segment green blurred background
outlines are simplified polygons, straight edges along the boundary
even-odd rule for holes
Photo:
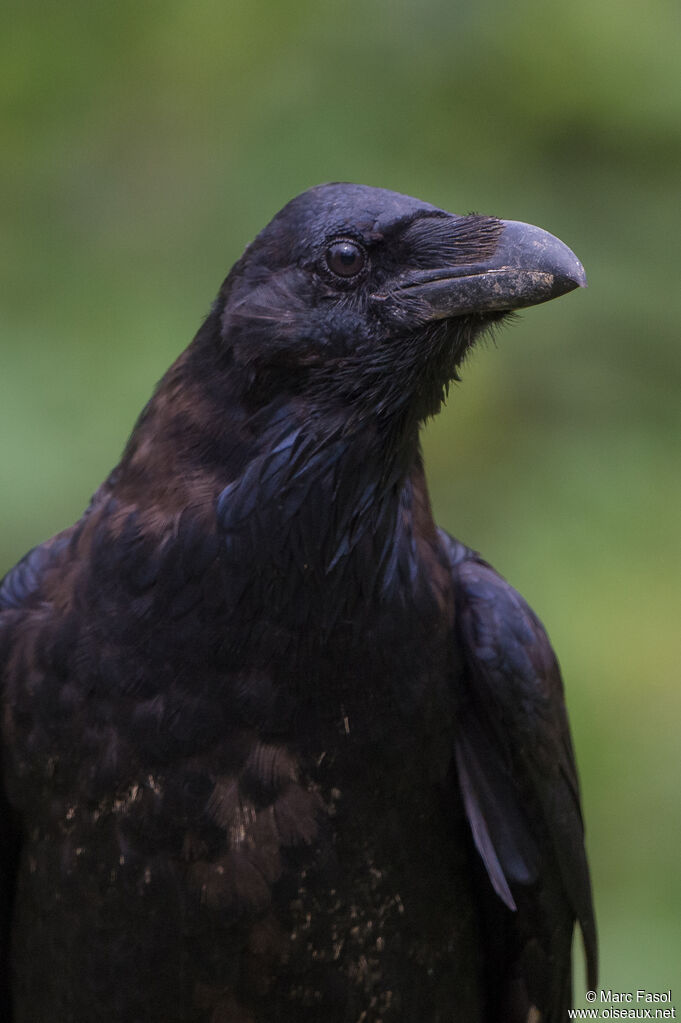
[[[235,257],[278,208],[305,187],[326,180],[360,181],[410,193],[457,212],[478,211],[540,224],[569,242],[587,266],[590,289],[527,312],[492,345],[479,350],[424,440],[434,503],[441,523],[487,556],[527,596],[546,622],[563,664],[581,774],[602,944],[602,984],[617,990],[673,988],[681,1010],[680,740],[681,486],[679,450],[681,374],[679,269],[681,138],[681,8],[676,0],[539,2],[358,2],[104,2],[33,3],[6,4],[0,41],[1,138],[0,574],[30,546],[71,522],[116,460],[136,415],[163,370],[190,339]]]

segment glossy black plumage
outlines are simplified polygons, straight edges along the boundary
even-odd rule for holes
[[[536,228],[485,217],[457,217],[405,196],[355,185],[327,185],[305,192],[281,211],[235,265],[195,340],[165,376],[140,418],[121,460],[77,524],[28,554],[0,586],[4,785],[0,814],[0,1007],[11,1023],[334,1022],[564,1021],[570,1001],[573,922],[583,932],[591,986],[595,984],[596,942],[576,775],[559,671],[545,632],[522,598],[475,553],[435,528],[417,440],[420,423],[440,407],[448,383],[477,335],[511,309],[545,300],[584,283],[582,266],[562,243]]]

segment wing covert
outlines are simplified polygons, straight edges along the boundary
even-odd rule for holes
[[[20,609],[28,605],[39,592],[44,574],[55,562],[68,545],[74,531],[73,526],[29,550],[13,568],[8,571],[0,581],[0,612]]]

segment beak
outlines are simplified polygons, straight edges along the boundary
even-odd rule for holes
[[[555,236],[535,226],[515,221],[499,221],[503,228],[493,256],[483,262],[451,266],[411,273],[398,289],[404,299],[417,299],[427,320],[436,320],[471,314],[485,314],[495,311],[505,311],[536,305],[586,285],[586,276],[582,265],[573,252]]]

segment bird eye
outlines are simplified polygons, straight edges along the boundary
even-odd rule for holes
[[[326,263],[330,271],[340,277],[347,278],[355,276],[364,268],[366,261],[366,253],[360,245],[348,239],[340,239],[331,243],[326,251]]]

